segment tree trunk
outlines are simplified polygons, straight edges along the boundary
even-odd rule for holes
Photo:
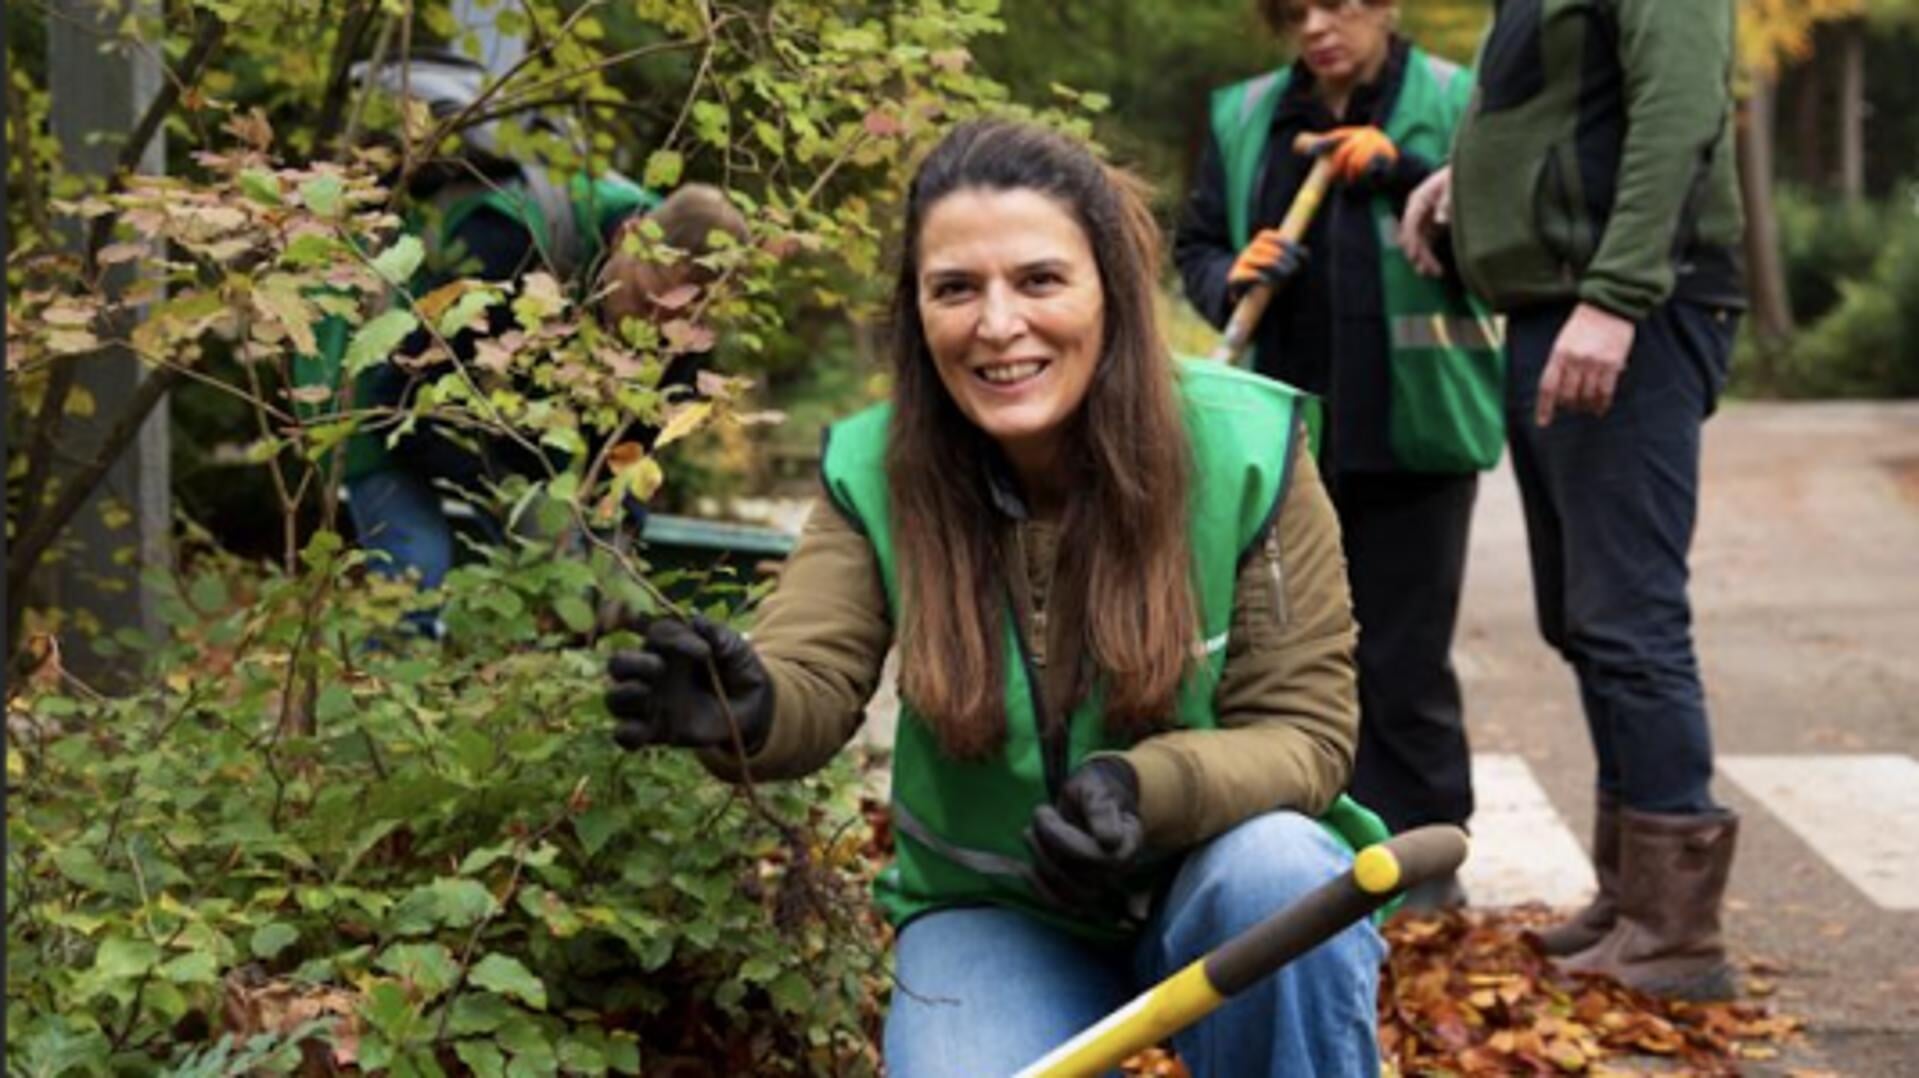
[[[1743,105],[1738,134],[1738,163],[1746,220],[1745,247],[1751,304],[1751,323],[1760,345],[1762,383],[1772,383],[1774,357],[1793,331],[1793,326],[1780,251],[1773,199],[1773,118],[1776,87],[1770,76],[1753,75],[1751,93]]]
[[[1852,19],[1836,28],[1840,43],[1839,64],[1840,189],[1846,200],[1857,201],[1864,196],[1865,100],[1865,61],[1866,27],[1864,19]]]
[[[1825,131],[1829,121],[1824,108],[1825,66],[1816,51],[1806,62],[1795,69],[1789,82],[1792,173],[1799,183],[1810,189],[1820,189],[1827,185],[1832,172],[1827,156],[1827,142]],[[1780,85],[1789,85],[1783,79]]]

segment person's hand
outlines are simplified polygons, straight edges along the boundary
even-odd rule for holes
[[[1335,128],[1325,134],[1313,147],[1313,154],[1327,156],[1331,163],[1334,177],[1343,183],[1351,184],[1383,177],[1398,160],[1399,151],[1392,139],[1376,126],[1347,126]]]
[[[1138,815],[1138,781],[1131,765],[1116,757],[1099,757],[1078,768],[1065,782],[1054,804],[1036,808],[1024,837],[1033,855],[1037,886],[1044,898],[1070,911],[1124,906],[1125,898],[1124,878],[1136,867],[1143,849],[1143,826]]]
[[[1635,338],[1635,323],[1591,304],[1580,303],[1558,334],[1538,386],[1535,418],[1539,427],[1550,426],[1557,411],[1583,412],[1601,416],[1610,408],[1619,378],[1623,372]]]
[[[1308,253],[1304,244],[1283,237],[1276,228],[1259,231],[1236,258],[1228,274],[1228,288],[1239,293],[1255,285],[1264,284],[1276,288],[1303,269]]]
[[[1436,251],[1440,235],[1450,227],[1452,210],[1451,167],[1445,166],[1435,171],[1419,184],[1408,197],[1400,222],[1397,235],[1398,245],[1418,273],[1435,278],[1444,275],[1444,266]]]
[[[765,670],[749,642],[733,630],[697,615],[689,621],[658,619],[648,626],[644,648],[615,653],[607,663],[611,685],[605,695],[606,705],[615,718],[614,740],[629,751],[654,744],[700,748],[732,748],[733,739],[727,713],[737,722],[741,741],[749,754],[763,745],[773,718],[773,689]],[[724,698],[716,694],[711,670],[716,668]]]

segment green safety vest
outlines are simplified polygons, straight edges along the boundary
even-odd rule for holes
[[[1124,924],[1072,918],[1041,900],[1033,888],[1031,860],[1021,837],[1036,806],[1051,802],[1065,776],[1093,754],[1127,747],[1107,732],[1098,686],[1067,720],[1064,744],[1045,744],[1040,698],[1028,650],[1009,601],[1001,647],[1006,660],[1006,741],[996,760],[955,761],[943,753],[931,726],[902,698],[893,759],[891,807],[896,856],[874,884],[879,906],[896,926],[935,908],[986,903],[1015,907],[1084,935],[1108,937],[1125,932]],[[1213,363],[1180,361],[1178,379],[1196,475],[1188,510],[1204,656],[1179,690],[1175,724],[1185,728],[1215,728],[1214,692],[1222,671],[1242,555],[1264,539],[1287,487],[1293,443],[1297,423],[1300,393],[1273,380]],[[891,407],[880,404],[830,427],[821,468],[829,496],[864,531],[876,554],[893,623],[900,624],[899,593],[885,463]],[[1343,795],[1322,821],[1355,849],[1389,836],[1378,817]]]
[[[433,225],[435,255],[444,261],[453,232],[478,210],[492,209],[527,228],[538,251],[565,276],[574,276],[593,264],[603,252],[603,232],[614,222],[658,207],[660,196],[616,174],[590,179],[582,174],[573,176],[563,191],[546,177],[542,169],[529,168],[523,181],[469,189],[437,201],[431,213],[411,215],[408,222],[416,232]],[[317,355],[294,357],[294,377],[297,384],[338,387],[345,353],[351,334],[349,325],[337,316],[328,316],[315,327]],[[387,467],[388,455],[382,436],[357,432],[347,440],[344,478],[352,479]],[[335,411],[335,404],[297,406],[306,417]]]
[[[1457,287],[1418,274],[1396,243],[1397,220],[1387,197],[1371,199],[1380,239],[1382,290],[1389,320],[1389,440],[1400,465],[1412,471],[1459,472],[1488,469],[1497,462],[1504,444],[1502,328],[1479,301]],[[1291,68],[1283,68],[1215,92],[1211,109],[1212,131],[1223,160],[1230,234],[1235,247],[1243,248],[1251,238],[1253,205],[1277,105],[1290,82]],[[1473,85],[1467,71],[1414,47],[1407,60],[1402,88],[1384,130],[1400,149],[1437,162],[1447,157],[1453,132],[1470,101]],[[1242,362],[1252,365],[1253,349],[1248,349]]]

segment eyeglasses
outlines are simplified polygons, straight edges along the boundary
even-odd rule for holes
[[[1288,29],[1298,29],[1304,25],[1312,8],[1331,15],[1348,14],[1362,6],[1360,0],[1283,0],[1276,8],[1279,22]]]

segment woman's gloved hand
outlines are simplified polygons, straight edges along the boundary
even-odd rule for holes
[[[1258,283],[1277,287],[1302,270],[1307,259],[1307,249],[1303,244],[1283,237],[1276,228],[1259,231],[1238,255],[1228,274],[1228,288],[1240,293]]]
[[[604,699],[615,720],[614,739],[629,751],[651,745],[731,749],[734,743],[727,716],[730,710],[747,753],[762,747],[772,724],[774,701],[771,681],[749,642],[734,630],[697,615],[689,621],[658,619],[648,626],[644,648],[614,653],[607,666],[611,684]],[[708,660],[717,670],[724,700],[716,694]]]
[[[1382,180],[1399,160],[1399,150],[1391,138],[1376,126],[1349,126],[1335,128],[1328,132],[1314,148],[1313,153],[1328,155],[1336,179],[1345,184]]]
[[[1038,888],[1044,898],[1069,910],[1122,908],[1127,901],[1126,878],[1138,867],[1143,851],[1143,826],[1138,814],[1139,796],[1137,778],[1130,764],[1117,757],[1096,757],[1069,775],[1054,804],[1037,807],[1024,837],[1034,859]]]

